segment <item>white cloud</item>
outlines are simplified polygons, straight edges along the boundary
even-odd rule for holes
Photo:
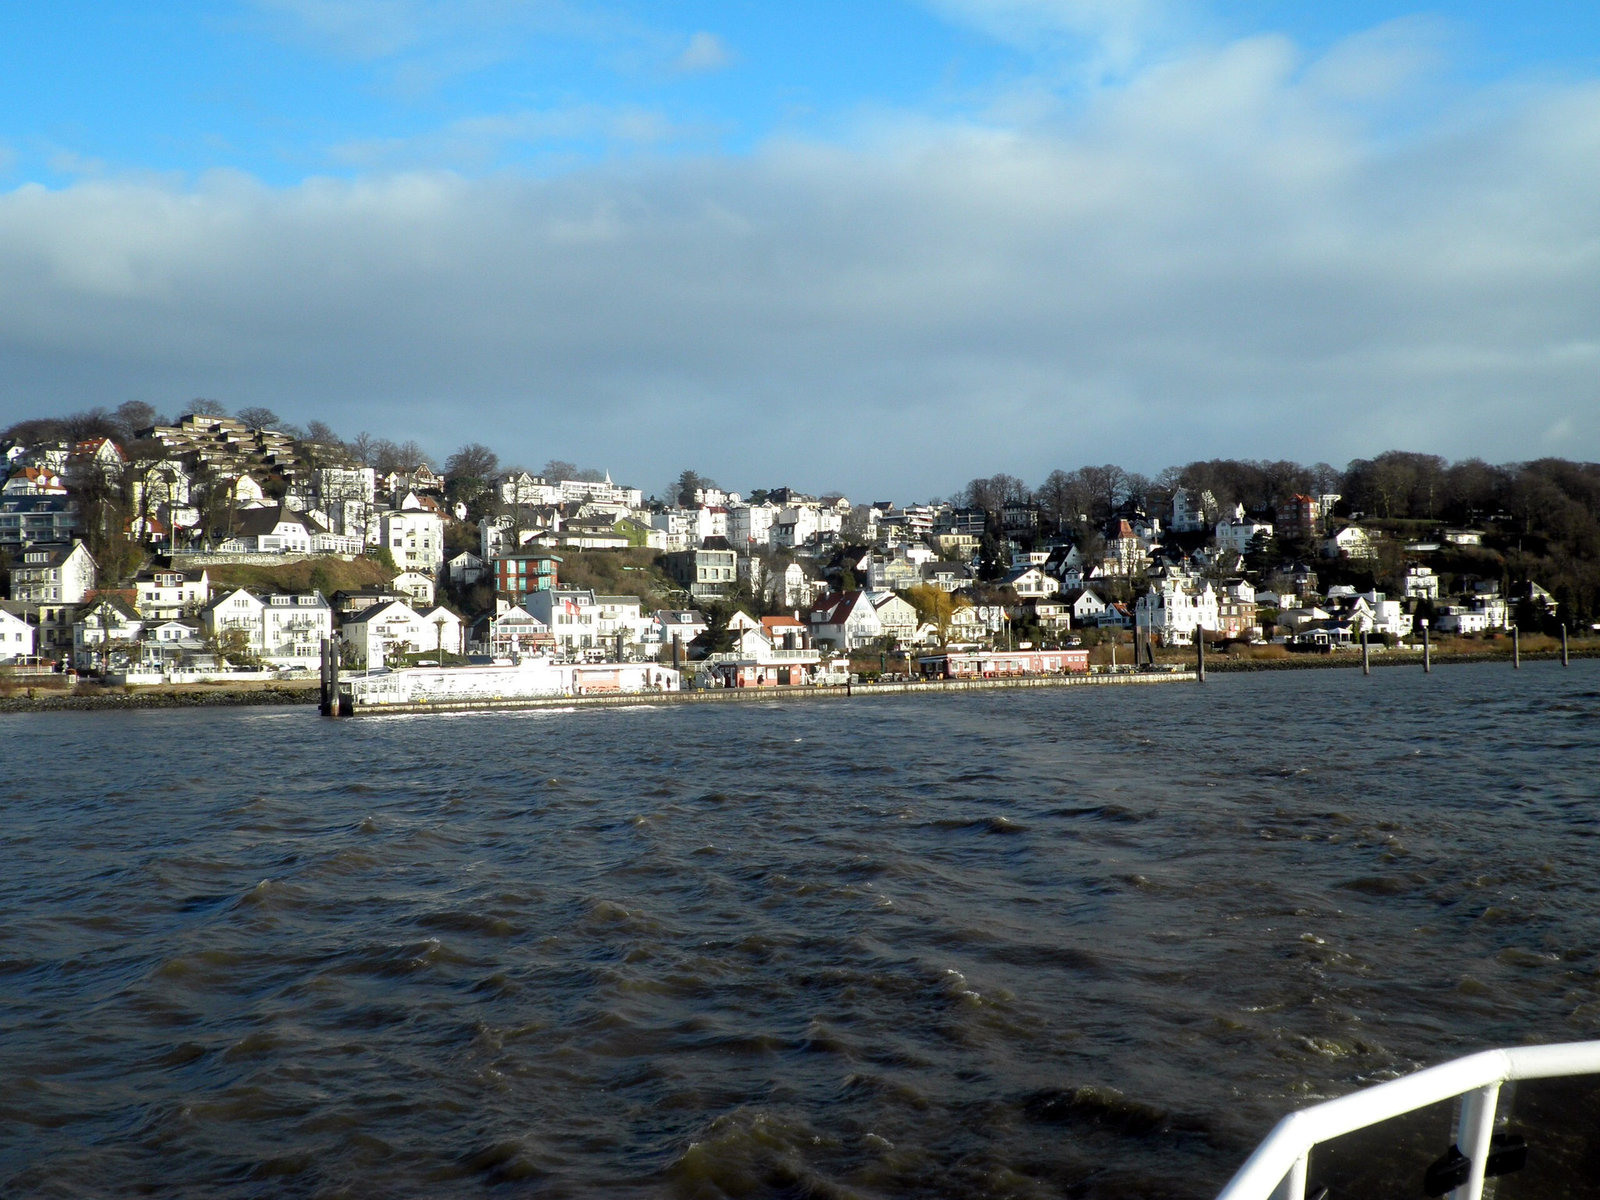
[[[635,147],[657,145],[695,136],[697,131],[675,126],[659,112],[635,106],[578,105],[558,109],[521,111],[464,118],[437,129],[409,137],[352,141],[329,149],[329,159],[338,165],[373,170],[446,169],[479,172],[521,152],[559,151],[571,142],[599,142],[611,147]]]
[[[733,55],[722,39],[710,32],[698,31],[691,36],[687,45],[675,62],[675,71],[686,74],[711,73],[722,69],[733,63]]]
[[[1048,60],[1064,56],[1077,64],[1077,74],[1091,83],[1125,76],[1154,52],[1176,44],[1192,31],[1193,8],[1163,0],[924,0],[935,11],[953,21],[970,26],[1003,43]]]
[[[204,394],[449,448],[478,439],[531,464],[555,455],[604,465],[650,488],[687,464],[735,484],[780,482],[903,496],[945,492],[977,473],[1006,470],[1036,481],[1053,467],[1114,460],[1141,471],[1215,454],[1344,461],[1398,445],[1503,461],[1549,452],[1548,431],[1570,457],[1600,458],[1592,333],[1600,324],[1600,89],[1570,88],[1459,111],[1398,141],[1353,115],[1329,77],[1367,79],[1352,46],[1311,64],[1282,39],[1254,39],[1169,62],[1102,96],[1081,123],[1002,127],[920,121],[897,133],[883,122],[852,146],[781,141],[748,158],[680,158],[586,167],[554,180],[412,171],[355,182],[321,180],[282,190],[220,175],[193,187],[110,179],[0,193],[0,360],[14,396],[57,409]],[[551,114],[526,114],[458,134],[485,142],[550,133]]]

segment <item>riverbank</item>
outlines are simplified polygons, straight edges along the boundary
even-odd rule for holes
[[[1158,672],[1103,674],[1075,677],[874,683],[821,687],[731,689],[584,697],[550,697],[498,703],[493,707],[600,707],[645,703],[699,703],[803,697],[814,698],[924,693],[1127,682],[1183,682],[1196,680],[1192,652],[1180,659],[1164,655]],[[314,683],[206,684],[103,689],[87,684],[73,691],[17,687],[11,695],[0,695],[0,713],[88,711],[289,705],[315,705],[319,699],[318,685]],[[1206,674],[1361,668],[1360,651],[1342,651],[1329,654],[1294,654],[1281,657],[1238,657],[1221,653],[1207,655]],[[1432,665],[1495,664],[1510,668],[1512,657],[1509,646],[1467,652],[1435,650],[1431,656]],[[1387,649],[1371,653],[1373,668],[1422,667],[1422,652]],[[368,712],[467,711],[484,705],[435,703],[362,710]],[[1569,654],[1572,659],[1600,658],[1600,642],[1587,640],[1570,645]],[[1523,663],[1560,661],[1560,649],[1522,650]]]
[[[1335,668],[1359,668],[1363,665],[1360,650],[1321,654],[1296,654],[1281,658],[1234,658],[1225,654],[1207,655],[1206,673],[1221,673]],[[1509,649],[1496,651],[1455,652],[1434,650],[1430,656],[1432,665],[1495,664],[1510,667],[1514,658]],[[1382,650],[1372,652],[1370,660],[1372,667],[1421,667],[1424,659],[1421,651]],[[1600,658],[1600,643],[1573,643],[1568,652],[1571,659]],[[1561,651],[1557,650],[1521,651],[1520,659],[1523,663],[1561,661]]]

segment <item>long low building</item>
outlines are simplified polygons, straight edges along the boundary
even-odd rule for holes
[[[950,652],[919,657],[919,671],[926,678],[962,679],[1051,674],[1087,674],[1089,652],[1085,649],[1057,649],[978,652]]]

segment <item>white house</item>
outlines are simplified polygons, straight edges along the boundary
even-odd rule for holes
[[[1437,600],[1440,593],[1440,584],[1437,576],[1430,567],[1421,564],[1408,567],[1404,579],[1404,594],[1406,598]]]
[[[387,657],[399,653],[421,652],[433,647],[436,631],[424,623],[422,617],[404,601],[394,600],[375,604],[343,622],[341,629],[345,642],[353,647],[357,660],[372,670],[383,666]]]
[[[849,651],[867,645],[884,634],[884,628],[867,593],[855,590],[841,594],[835,593],[823,598],[811,612],[809,618],[814,644],[826,643],[838,649]]]
[[[1172,531],[1177,532],[1196,532],[1205,529],[1218,508],[1217,500],[1210,490],[1194,491],[1180,487],[1174,491],[1172,501]]]
[[[146,619],[166,620],[195,613],[212,599],[207,569],[185,570],[169,568],[157,568],[138,573],[134,578],[135,606]]]
[[[34,604],[79,604],[96,587],[97,567],[87,548],[79,541],[67,545],[35,545],[25,550],[11,568],[10,591],[12,600]]]
[[[462,551],[446,562],[447,576],[451,583],[460,586],[469,586],[477,582],[485,572],[485,560],[471,551]]]
[[[285,666],[315,665],[319,661],[322,640],[332,634],[332,607],[319,591],[306,593],[278,593],[267,596],[259,615],[261,656],[271,664]]]
[[[644,642],[658,646],[664,651],[670,651],[676,642],[686,650],[692,641],[708,629],[708,622],[704,615],[696,610],[656,610],[646,626]]]
[[[435,605],[420,613],[419,617],[425,629],[431,631],[432,637],[419,649],[458,655],[464,654],[464,627],[460,616],[442,605]]]
[[[388,549],[396,566],[403,570],[414,570],[436,576],[445,561],[443,520],[438,512],[424,509],[396,509],[381,514],[379,518],[379,544]]]
[[[1413,615],[1404,611],[1400,601],[1386,598],[1384,593],[1373,590],[1360,594],[1372,613],[1374,632],[1390,635],[1397,639],[1409,636],[1413,629]]]
[[[544,590],[529,592],[522,600],[523,607],[549,628],[559,650],[568,657],[579,656],[584,651],[600,647],[601,630],[600,609],[594,590],[556,587]]]
[[[1093,590],[1085,588],[1073,588],[1062,594],[1062,602],[1067,606],[1072,626],[1079,628],[1096,627],[1100,617],[1107,608],[1106,602]]]
[[[138,657],[139,634],[144,630],[144,620],[133,607],[120,598],[103,595],[78,614],[77,621],[72,622],[72,661],[79,670],[105,670],[115,666],[125,666]]]
[[[282,504],[242,509],[237,512],[231,534],[218,543],[217,550],[227,553],[284,554],[310,554],[313,549],[312,540],[314,525],[303,515]]]
[[[902,597],[893,592],[868,592],[868,597],[873,606],[884,634],[903,644],[908,644],[914,640],[920,622],[915,607]]]
[[[1323,556],[1329,558],[1360,559],[1370,559],[1376,557],[1377,551],[1371,534],[1364,528],[1350,524],[1339,530],[1323,542],[1322,549]]]
[[[266,648],[262,611],[266,606],[262,599],[244,588],[234,588],[216,596],[200,610],[201,628],[208,639],[221,639],[242,634],[244,647],[256,655],[264,653]]]
[[[432,605],[435,598],[435,582],[432,576],[416,570],[403,570],[388,583],[391,589],[406,596],[419,607]]]
[[[20,613],[5,605],[0,605],[0,662],[10,662],[34,656],[37,652],[37,628]]]
[[[1059,581],[1053,576],[1047,573],[1042,565],[1028,565],[1012,571],[1003,580],[1004,584],[1013,588],[1019,598],[1044,598],[1058,594],[1061,590]]]
[[[1153,582],[1145,593],[1136,599],[1135,618],[1138,625],[1153,632],[1167,645],[1192,643],[1197,629],[1217,631],[1220,627],[1217,597],[1208,581],[1198,587],[1183,577],[1167,576]]]
[[[768,548],[772,541],[772,529],[779,512],[777,507],[769,502],[763,501],[758,503],[733,506],[728,509],[726,537],[735,548],[747,551]]]
[[[1270,522],[1244,516],[1243,505],[1238,505],[1233,514],[1217,522],[1214,528],[1214,535],[1218,549],[1243,555],[1248,552],[1255,537],[1263,534],[1270,539],[1275,528]]]
[[[1439,631],[1461,634],[1471,634],[1485,632],[1491,627],[1489,614],[1483,611],[1460,605],[1448,605],[1436,619],[1435,626]]]

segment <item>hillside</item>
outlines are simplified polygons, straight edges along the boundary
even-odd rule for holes
[[[363,557],[349,563],[333,557],[322,557],[286,564],[223,564],[207,567],[213,590],[226,586],[241,586],[271,591],[292,592],[321,591],[326,597],[337,591],[373,587],[387,583],[395,573],[373,559]]]

